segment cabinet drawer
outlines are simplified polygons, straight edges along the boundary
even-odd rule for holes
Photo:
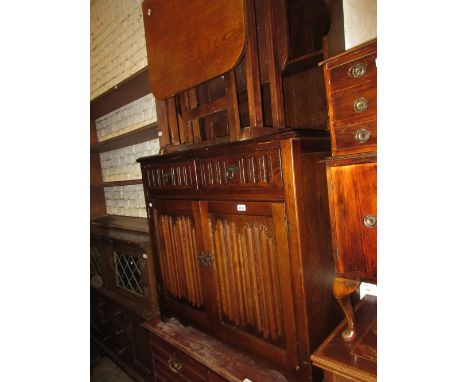
[[[158,379],[158,375],[167,375],[179,381],[189,381],[191,382],[206,381],[208,377],[208,369],[181,351],[157,336],[151,334],[151,347],[154,369],[157,380],[165,380],[164,377]]]
[[[189,161],[151,165],[147,165],[142,168],[143,181],[146,183],[149,190],[165,191],[180,190],[189,190],[197,188],[195,173],[195,164],[193,160]]]
[[[373,53],[366,56],[358,58],[357,59],[337,66],[329,69],[330,83],[330,91],[333,92],[348,88],[350,87],[362,85],[368,82],[376,82],[377,73],[375,60],[376,58],[376,53]]]
[[[334,125],[341,125],[349,122],[353,120],[364,120],[376,116],[377,112],[377,89],[375,85],[365,86],[366,87],[353,88],[349,91],[344,91],[333,95],[331,101],[332,109],[332,116]]]
[[[260,191],[283,190],[283,184],[281,168],[280,148],[270,149],[235,155],[230,155],[215,157],[207,159],[199,159],[197,162],[197,167],[200,189],[213,190],[238,191],[242,189],[252,191],[256,190]]]
[[[334,154],[347,154],[371,151],[376,151],[377,137],[377,120],[375,119],[354,124],[348,124],[341,126],[335,127],[334,132],[334,146],[333,148]]]

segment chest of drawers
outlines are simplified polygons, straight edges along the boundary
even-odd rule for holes
[[[376,66],[377,44],[375,40],[329,59],[323,63],[325,83],[327,92],[329,119],[331,134],[333,155],[342,155],[373,151],[377,150],[377,71]]]
[[[349,296],[356,291],[362,281],[377,283],[377,71],[376,67],[377,41],[373,40],[329,59],[323,63],[325,81],[327,92],[329,119],[332,142],[332,157],[326,159],[328,189],[335,269],[336,275],[333,288],[334,294],[341,306],[349,323],[342,335],[347,342],[356,338],[356,321]]]

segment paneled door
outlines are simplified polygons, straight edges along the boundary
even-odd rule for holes
[[[331,207],[331,216],[335,245],[335,261],[338,275],[355,279],[376,282],[377,276],[377,163],[364,163],[339,166],[328,166],[327,170]]]
[[[244,347],[261,353],[276,362],[293,365],[297,362],[296,336],[290,268],[285,207],[283,203],[254,202],[231,202],[209,201],[201,203],[201,213],[206,251],[205,255],[210,258],[217,304],[217,331],[219,336],[229,341],[235,338],[237,343],[241,342]]]
[[[204,273],[209,272],[208,268],[200,266],[200,255],[203,251],[200,224],[199,202],[178,200],[159,200],[150,202],[151,219],[152,229],[157,239],[156,257],[158,273],[157,277],[160,288],[161,307],[184,316],[203,325],[207,325],[206,283],[208,278]]]

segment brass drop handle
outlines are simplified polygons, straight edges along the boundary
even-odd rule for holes
[[[377,224],[377,220],[375,216],[369,214],[365,216],[364,215],[363,221],[364,225],[369,228],[375,228]]]
[[[235,165],[232,164],[228,166],[225,171],[225,176],[228,180],[232,180],[234,178],[235,174],[235,173],[239,171],[239,168]]]
[[[350,67],[348,71],[348,76],[351,78],[355,79],[363,77],[366,74],[367,64],[362,62],[358,62]]]
[[[162,173],[162,177],[163,185],[166,185],[169,181],[169,174],[167,173]]]
[[[359,143],[364,143],[368,141],[371,135],[370,131],[364,128],[362,128],[357,130],[356,131],[354,137],[355,141],[356,141]]]
[[[367,108],[368,107],[368,103],[366,99],[364,98],[359,98],[355,100],[353,105],[355,112],[360,113],[364,112]]]
[[[168,362],[170,369],[175,373],[180,373],[183,369],[183,365],[174,357],[169,358]]]

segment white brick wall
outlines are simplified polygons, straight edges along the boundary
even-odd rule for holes
[[[146,66],[147,60],[141,4],[143,0],[91,0],[90,14],[91,38],[90,46],[91,70],[90,76],[91,86],[91,99],[95,98]]]
[[[109,214],[147,218],[143,189],[143,185],[130,185],[128,186],[106,187],[104,190],[105,194],[107,213]]]
[[[142,127],[157,120],[155,101],[154,97],[151,93],[106,115],[96,120],[96,129],[98,141],[102,141],[116,136]]]
[[[104,182],[113,181],[117,181],[137,179],[141,179],[141,172],[140,165],[135,161],[140,157],[153,155],[157,155],[159,151],[159,139],[145,142],[135,145],[126,147],[119,149],[101,153],[100,156],[103,180]]]

